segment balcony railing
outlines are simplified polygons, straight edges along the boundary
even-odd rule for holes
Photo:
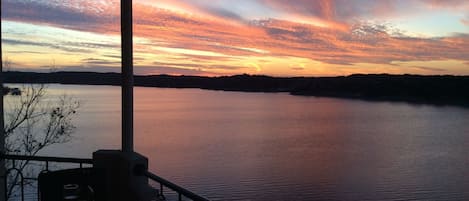
[[[75,158],[50,157],[36,156],[7,155],[0,154],[0,160],[7,160],[11,162],[9,166],[7,167],[4,175],[0,175],[0,179],[4,180],[5,184],[8,184],[8,175],[16,173],[18,181],[19,193],[17,200],[25,200],[24,184],[27,180],[31,180],[37,182],[40,173],[50,171],[50,163],[57,163],[72,164],[79,169],[82,169],[86,167],[92,167],[93,159]],[[180,201],[184,198],[196,201],[207,201],[209,200],[192,192],[169,181],[152,173],[145,170],[135,171],[138,174],[142,175],[159,184],[159,190],[156,196],[156,200],[160,200],[163,201],[167,199],[164,193],[164,189],[170,189],[177,195],[177,199]],[[22,170],[16,167],[15,165],[18,161],[42,163],[40,166],[41,169],[36,171],[37,175],[28,175],[28,177],[24,177]],[[4,196],[6,201],[8,197],[8,185],[5,185]],[[34,196],[39,200],[39,186],[37,191],[38,195]],[[66,168],[60,168],[63,169],[68,169]]]
[[[25,185],[28,180],[30,181],[37,182],[38,176],[41,172],[45,172],[50,171],[50,167],[51,163],[73,164],[77,165],[81,169],[86,163],[88,166],[92,165],[92,159],[72,158],[53,157],[33,156],[11,155],[0,155],[0,160],[8,160],[11,162],[6,168],[4,175],[0,175],[0,178],[4,180],[5,185],[5,189],[2,189],[4,194],[0,196],[4,196],[7,201],[11,194],[8,184],[12,185],[11,181],[7,181],[9,175],[14,174],[15,177],[17,177],[17,183],[13,185],[18,185],[19,189],[19,194],[17,199],[24,201],[25,199]],[[16,166],[18,161],[27,162],[36,162],[35,165],[39,167],[36,170],[36,175],[32,175],[24,176],[22,168]],[[38,162],[44,164],[42,165],[36,163]],[[39,196],[33,196],[36,197],[39,199]]]
[[[182,201],[183,196],[191,200],[198,201],[209,201],[209,200],[192,192],[181,187],[171,182],[152,173],[147,171],[146,170],[143,174],[153,181],[159,183],[159,196],[158,198],[162,200],[166,200],[166,198],[164,194],[164,187],[165,187],[172,190],[177,194],[178,200],[178,201]]]

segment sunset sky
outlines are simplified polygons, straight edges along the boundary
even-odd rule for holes
[[[355,73],[430,74],[444,74],[469,75],[469,0],[178,0],[134,0],[134,50],[135,74],[205,75],[211,76],[241,74],[245,73],[278,76],[322,76],[347,75]],[[2,0],[3,55],[9,62],[9,70],[48,71],[66,70],[75,71],[120,72],[120,34],[119,1],[113,0]]]

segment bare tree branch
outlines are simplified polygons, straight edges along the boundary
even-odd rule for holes
[[[59,144],[69,142],[76,128],[72,121],[76,114],[77,110],[80,106],[79,102],[68,96],[64,95],[53,101],[46,99],[46,87],[43,85],[30,85],[23,87],[21,96],[10,98],[11,102],[6,113],[6,120],[4,129],[6,136],[5,148],[7,153],[13,153],[21,155],[33,156],[46,147],[55,144]],[[13,196],[15,187],[19,185],[19,174],[14,174],[9,176],[8,196]],[[9,165],[22,171],[28,166],[29,161],[24,161]]]

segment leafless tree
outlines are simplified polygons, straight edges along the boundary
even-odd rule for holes
[[[6,108],[4,117],[5,123],[4,127],[5,139],[5,153],[31,156],[35,156],[38,152],[51,145],[65,143],[71,140],[72,135],[75,130],[75,127],[72,121],[80,105],[79,102],[68,96],[64,95],[56,99],[52,99],[46,95],[47,89],[44,85],[24,85],[21,90],[21,95],[8,97],[5,103]],[[18,161],[15,163],[6,163],[7,168],[13,168],[19,171],[8,174],[7,197],[14,197],[15,189],[20,183],[20,176],[18,172],[25,174],[34,174],[34,168],[30,168],[31,164],[30,161]],[[11,63],[7,59],[3,65],[9,67]]]
[[[79,102],[70,97],[64,95],[57,99],[53,100],[46,96],[46,87],[43,85],[29,85],[22,88],[22,95],[9,97],[7,103],[7,108],[5,111],[5,128],[4,128],[6,139],[5,145],[6,153],[12,153],[20,155],[33,156],[46,147],[55,144],[65,143],[71,140],[72,135],[75,130],[75,127],[72,121],[79,106]],[[12,196],[15,188],[19,183],[19,174],[9,174],[8,196]],[[23,161],[21,162],[6,164],[21,171],[25,174],[24,170],[28,165],[30,161]]]

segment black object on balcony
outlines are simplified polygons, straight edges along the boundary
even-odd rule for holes
[[[106,181],[104,169],[90,168],[78,168],[76,169],[70,169],[55,171],[46,171],[39,174],[38,183],[39,199],[45,201],[60,201],[69,200],[98,201],[105,200],[106,194],[105,196]]]

